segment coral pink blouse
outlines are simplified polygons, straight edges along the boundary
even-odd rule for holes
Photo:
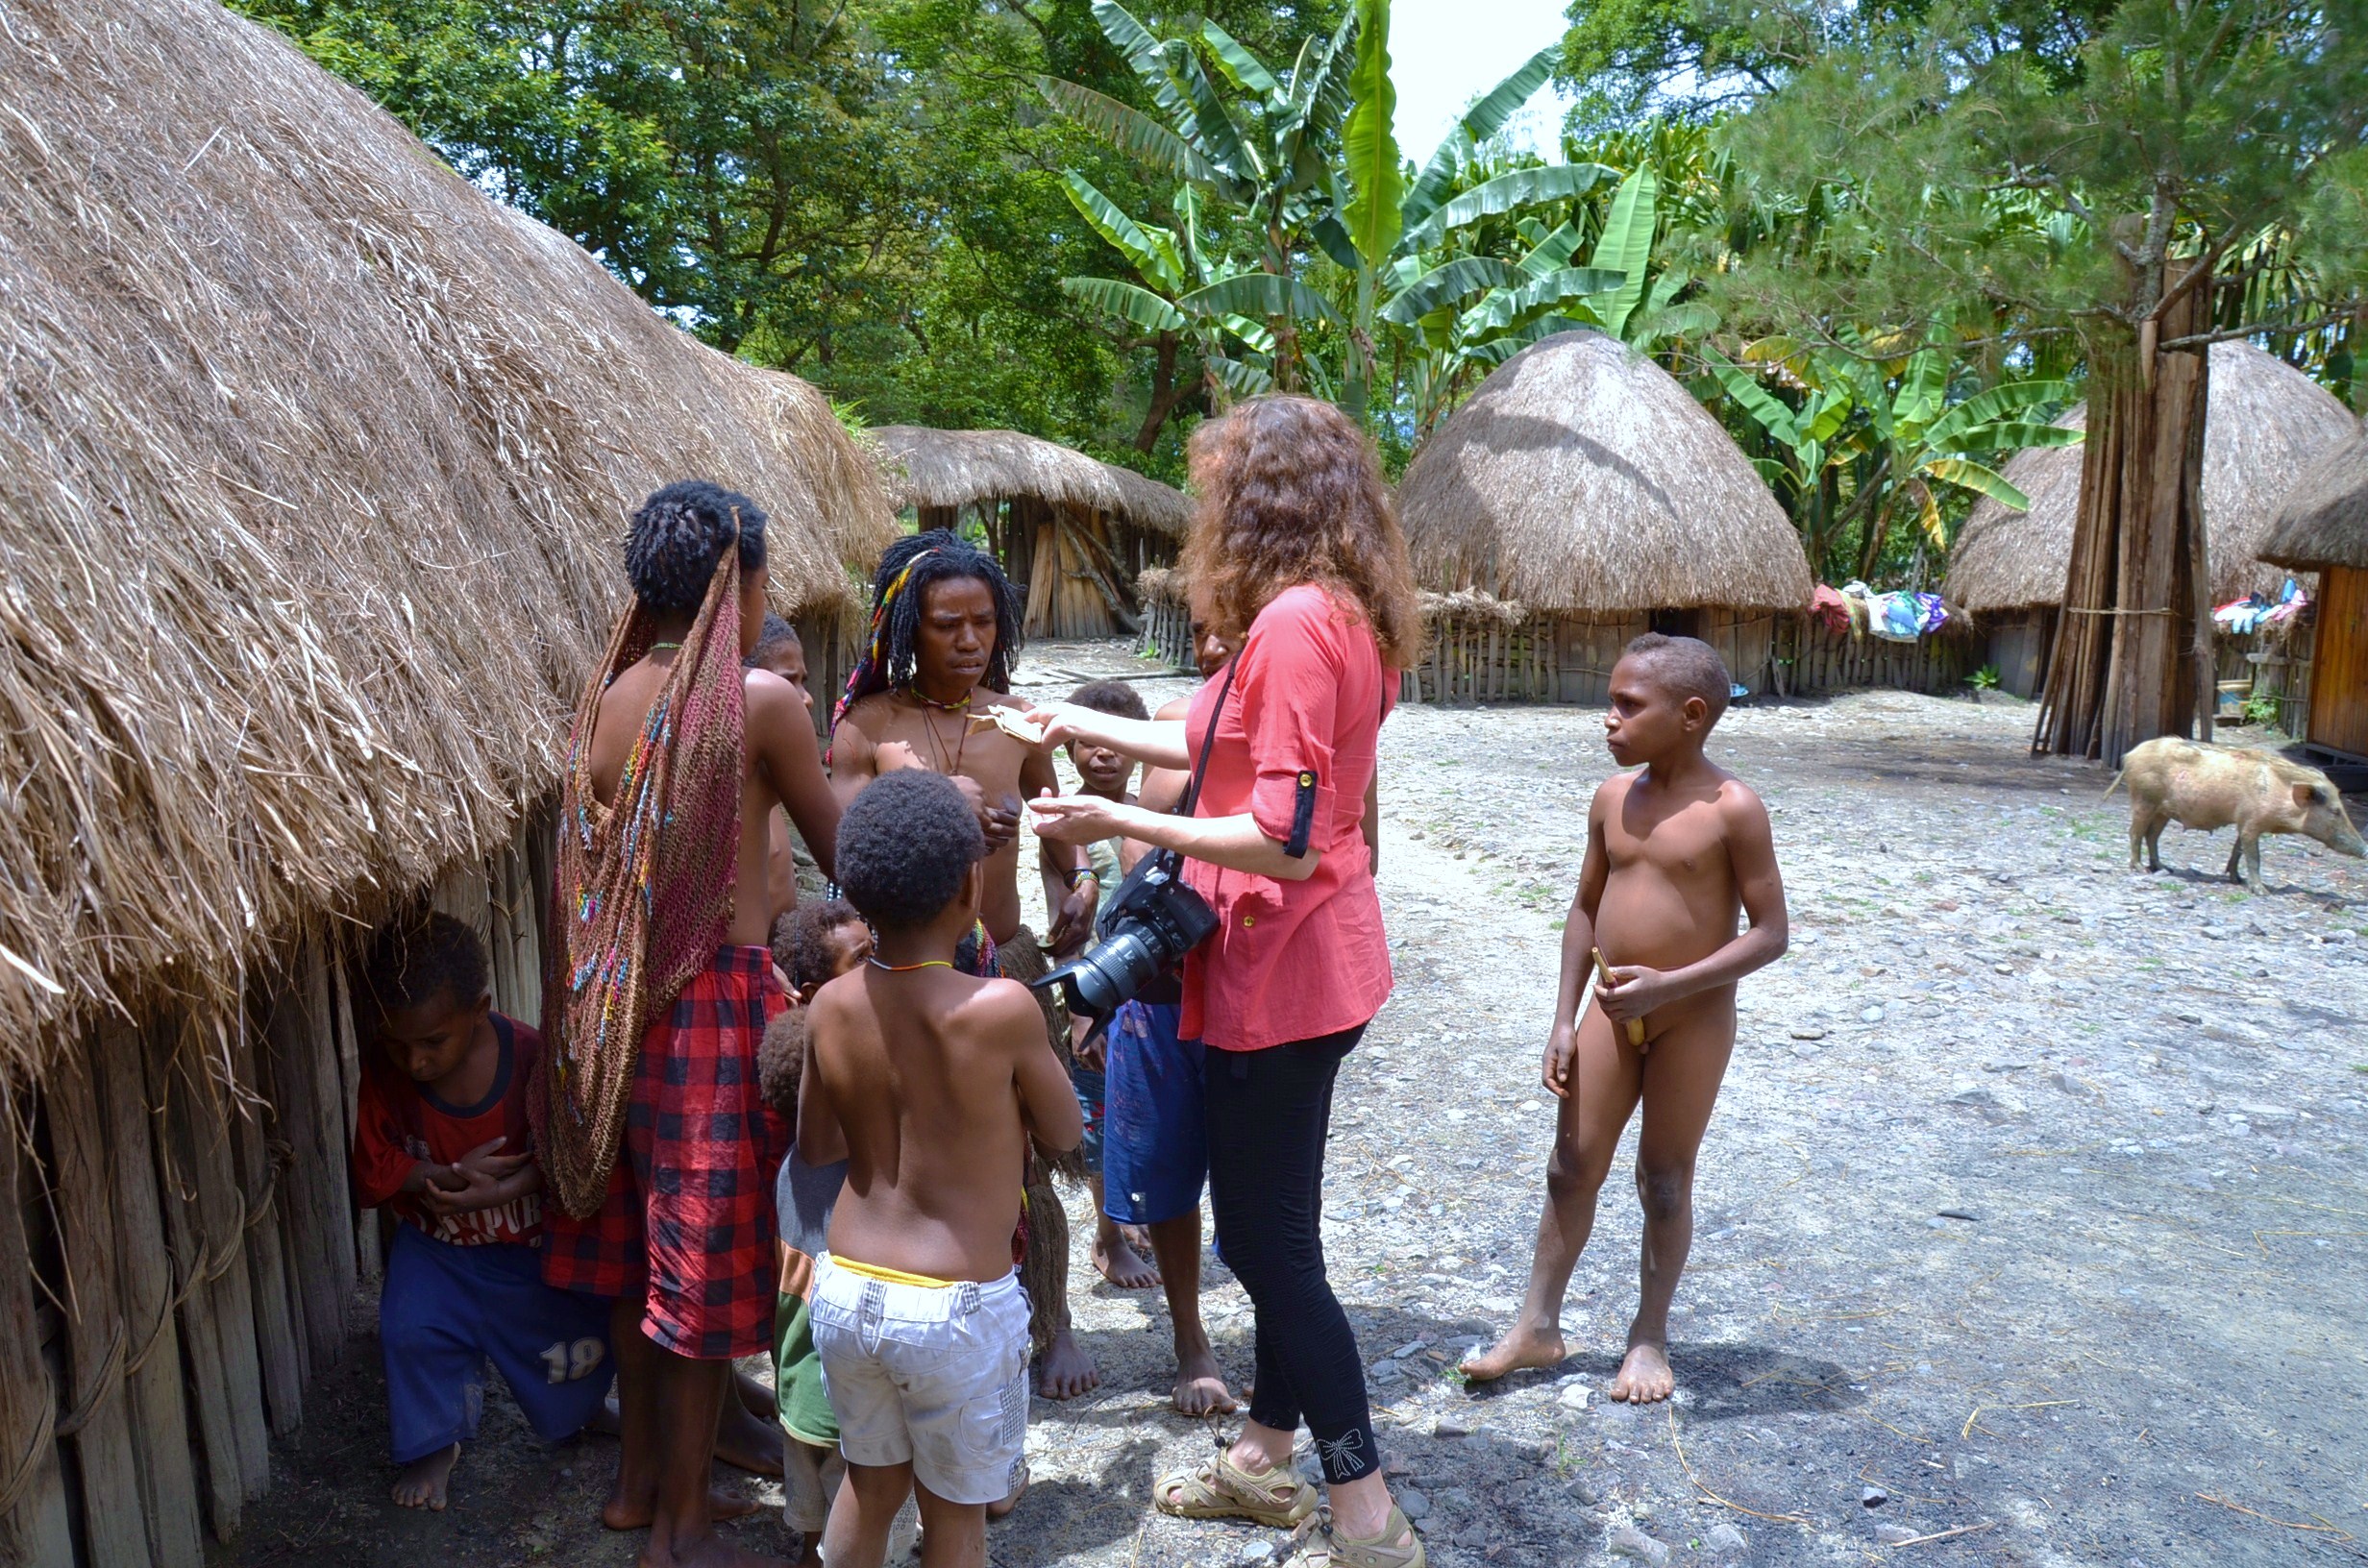
[[[1290,851],[1321,851],[1316,870],[1303,881],[1281,881],[1188,859],[1185,879],[1208,899],[1221,925],[1185,960],[1180,1034],[1223,1050],[1253,1050],[1334,1033],[1370,1020],[1390,992],[1393,978],[1379,904],[1362,827],[1367,790],[1376,769],[1379,727],[1394,702],[1397,681],[1383,666],[1370,626],[1354,600],[1313,584],[1285,589],[1258,614],[1239,653],[1194,815],[1209,819],[1250,813],[1263,832]],[[1196,758],[1225,682],[1220,674],[1196,693],[1186,724],[1191,752]]]

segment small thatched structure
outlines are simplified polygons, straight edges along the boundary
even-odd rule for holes
[[[2245,342],[2228,341],[2211,346],[2202,489],[2214,602],[2279,589],[2284,574],[2258,561],[2259,548],[2278,505],[2305,465],[2353,428],[2353,418],[2337,399],[2295,369]],[[2037,688],[2064,589],[2080,491],[2083,448],[2027,449],[2010,461],[2003,474],[2032,501],[2028,511],[2016,513],[1986,498],[1975,502],[1954,548],[1944,592],[1951,601],[1963,603],[1980,621],[2005,687],[2026,697]],[[2057,421],[2070,429],[2085,428],[2084,404]]]
[[[888,486],[897,505],[914,508],[922,527],[958,527],[966,510],[979,521],[1010,577],[1027,592],[1024,630],[1030,636],[1098,637],[1141,629],[1142,606],[1132,586],[1141,572],[1172,561],[1191,518],[1191,502],[1172,487],[1046,440],[1010,430],[945,430],[892,425],[871,431],[888,456]]]
[[[1797,532],[1727,432],[1671,376],[1601,332],[1559,333],[1528,348],[1493,372],[1417,453],[1398,491],[1398,505],[1418,579],[1446,596],[1434,612],[1457,623],[1437,639],[1440,692],[1479,697],[1524,696],[1558,701],[1599,701],[1611,664],[1627,639],[1651,627],[1700,636],[1720,649],[1737,679],[1759,691],[1773,683],[1777,620],[1807,605],[1813,582]],[[1448,667],[1461,644],[1473,641],[1483,673],[1461,679]],[[1459,594],[1486,608],[1456,613]]]
[[[2326,451],[2292,486],[2265,534],[2259,551],[2261,559],[2285,569],[2318,574],[2319,595],[2309,614],[2310,649],[2288,651],[2307,673],[2307,685],[2287,694],[2306,716],[2305,738],[2313,747],[2356,762],[2368,761],[2368,427],[2355,427],[2350,435]]]
[[[567,720],[625,598],[616,546],[630,505],[659,481],[704,474],[748,490],[772,511],[773,585],[782,609],[830,614],[846,596],[845,563],[875,554],[894,529],[875,475],[812,388],[716,355],[659,319],[576,245],[486,199],[361,96],[214,0],[22,0],[0,31],[0,1051],[22,1146],[0,1194],[1,1559],[197,1564],[202,1525],[226,1540],[268,1478],[266,1437],[297,1427],[308,1376],[341,1354],[353,1288],[379,1254],[352,1209],[345,1171],[360,1041],[343,958],[366,921],[429,890],[488,935],[497,1005],[536,1018],[549,820]],[[36,1318],[31,1258],[58,1312]]]

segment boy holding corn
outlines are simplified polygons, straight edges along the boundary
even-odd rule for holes
[[[1520,1318],[1489,1351],[1463,1363],[1468,1379],[1485,1383],[1520,1368],[1555,1366],[1566,1355],[1559,1314],[1571,1273],[1592,1227],[1596,1199],[1628,1119],[1642,1105],[1636,1180],[1644,1218],[1639,1306],[1610,1397],[1639,1403],[1667,1399],[1675,1384],[1666,1351],[1667,1315],[1692,1237],[1691,1190],[1695,1161],[1736,1038],[1736,982],[1785,953],[1788,921],[1767,813],[1756,793],[1707,759],[1703,748],[1730,696],[1730,676],[1715,650],[1696,639],[1647,634],[1631,642],[1612,674],[1605,739],[1616,764],[1641,770],[1614,775],[1597,789],[1590,810],[1588,849],[1565,930],[1557,1010],[1543,1063],[1543,1084],[1560,1101],[1556,1138],[1546,1170],[1547,1196]],[[1582,987],[1597,967],[1593,1008],[1581,1018]]]

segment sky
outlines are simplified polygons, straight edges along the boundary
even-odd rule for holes
[[[1535,51],[1558,40],[1566,29],[1566,0],[1393,0],[1391,33],[1393,74],[1398,93],[1394,124],[1401,150],[1420,167],[1470,102],[1515,70]],[[1515,128],[1535,150],[1559,162],[1558,131],[1564,107],[1550,83],[1535,96]]]

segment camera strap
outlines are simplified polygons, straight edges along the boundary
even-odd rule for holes
[[[1192,816],[1224,706],[1232,685],[1239,660],[1239,652],[1227,662],[1225,676],[1196,760],[1189,777],[1187,788],[1175,814],[1186,817]]]

